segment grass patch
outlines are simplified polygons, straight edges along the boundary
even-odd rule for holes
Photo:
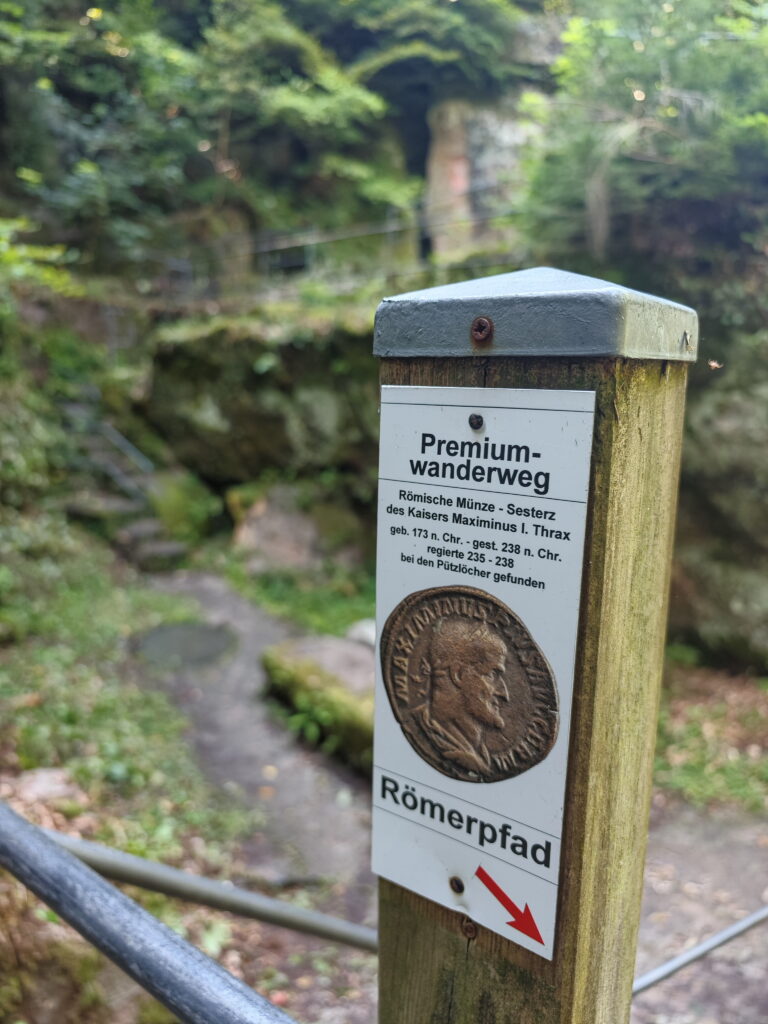
[[[214,795],[201,776],[184,741],[186,723],[164,695],[141,687],[127,673],[125,641],[132,633],[163,623],[193,619],[197,611],[193,602],[152,591],[123,569],[119,580],[112,553],[96,539],[60,524],[67,537],[43,588],[34,574],[26,581],[30,589],[28,600],[34,611],[25,621],[24,637],[0,652],[0,768],[11,773],[42,767],[64,767],[87,795],[90,809],[104,809],[94,836],[137,854],[167,860],[180,856],[186,838],[193,833],[213,842],[212,848],[245,831],[253,823],[250,815]],[[19,584],[15,605],[25,588]],[[69,817],[77,815],[77,807],[69,809]]]
[[[768,733],[768,703],[765,698],[764,681],[744,676],[735,677],[708,669],[683,667],[679,665],[669,671],[669,678],[663,694],[655,766],[655,782],[662,788],[678,793],[694,805],[700,806],[715,802],[736,804],[751,812],[764,812],[768,805],[768,751],[765,746]]]
[[[249,572],[246,560],[230,550],[211,544],[202,549],[198,556],[198,563],[203,567],[221,574],[246,598],[276,616],[287,619],[312,632],[341,636],[354,623],[362,619],[373,617],[375,612],[375,578],[372,571],[364,569],[351,570],[329,564],[322,572],[268,572],[253,574]]]
[[[139,686],[125,653],[130,634],[162,624],[194,619],[199,611],[193,602],[148,589],[133,572],[118,564],[107,547],[94,536],[73,529],[56,513],[34,516],[13,513],[0,522],[0,552],[6,554],[5,588],[0,588],[0,623],[5,623],[0,658],[0,769],[11,792],[22,772],[40,768],[61,768],[78,788],[68,797],[27,801],[26,813],[141,856],[168,862],[181,860],[205,874],[228,867],[234,841],[255,830],[256,817],[212,789],[204,780],[185,741],[187,723],[163,694]],[[0,872],[0,976],[0,1019],[31,1024],[53,999],[61,1024],[100,1024],[115,1017],[102,956],[63,930],[56,915],[41,906],[18,884]],[[192,930],[182,905],[163,896],[132,890],[131,894],[178,932],[203,941],[206,935]],[[174,1019],[147,997],[137,997],[139,1019],[160,1022]],[[219,919],[207,914],[208,927],[212,929]]]

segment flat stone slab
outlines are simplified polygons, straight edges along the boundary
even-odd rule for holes
[[[176,670],[186,667],[204,666],[215,662],[233,651],[237,645],[237,635],[226,626],[200,622],[185,622],[172,624],[164,624],[134,636],[131,641],[131,648],[136,655],[156,667]]]

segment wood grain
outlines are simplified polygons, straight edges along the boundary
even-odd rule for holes
[[[382,361],[383,384],[596,390],[597,399],[582,589],[554,960],[549,962],[482,928],[467,928],[467,919],[384,880],[380,882],[380,1024],[623,1024],[629,1015],[647,833],[679,465],[687,365],[680,363],[617,359],[395,359]]]

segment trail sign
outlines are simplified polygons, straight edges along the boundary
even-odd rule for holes
[[[375,746],[374,866],[380,873],[380,1024],[435,1021],[468,1024],[513,1020],[550,1024],[622,1024],[628,1020],[646,840],[687,366],[696,357],[697,315],[686,307],[593,278],[540,268],[399,295],[383,301],[376,315],[374,353],[382,358],[382,423],[378,586],[379,662]]]
[[[562,826],[595,398],[594,391],[413,387],[382,388],[378,536],[377,603],[379,645],[374,762],[373,868],[381,875],[456,911],[549,959],[553,952]]]

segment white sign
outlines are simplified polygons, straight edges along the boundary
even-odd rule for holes
[[[377,664],[374,766],[373,871],[469,918],[549,960],[553,957],[562,826],[594,415],[594,392],[464,388],[386,387],[382,388],[377,571]]]

